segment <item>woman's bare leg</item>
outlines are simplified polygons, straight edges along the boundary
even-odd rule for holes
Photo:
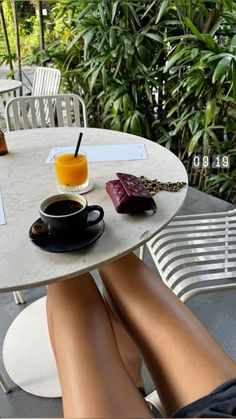
[[[109,298],[104,288],[103,294],[103,298],[106,306],[107,312],[110,318],[118,349],[124,364],[129,373],[130,376],[134,382],[137,387],[143,387],[143,381],[141,373],[142,362],[142,358],[140,352],[128,333],[123,326],[116,313],[114,309],[110,306],[109,302]]]
[[[87,274],[77,278],[49,285],[48,289],[47,308],[49,332],[56,360],[62,391],[64,415],[71,418],[151,418],[152,414],[142,397],[131,380],[118,351],[111,325],[103,300],[90,274]]]
[[[102,265],[100,269],[100,276],[121,319],[142,353],[151,373],[163,405],[168,415],[172,414],[176,410],[207,394],[225,381],[236,376],[236,365],[211,336],[191,312],[155,275],[144,263],[132,253],[114,262]]]

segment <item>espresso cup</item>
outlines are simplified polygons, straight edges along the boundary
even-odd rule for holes
[[[39,212],[42,220],[48,227],[50,234],[56,236],[75,235],[83,231],[88,227],[98,223],[104,218],[104,212],[101,206],[95,205],[88,205],[87,200],[82,196],[68,193],[66,194],[60,194],[52,196],[44,200],[40,205]],[[97,217],[89,219],[88,215],[92,212],[97,213]]]

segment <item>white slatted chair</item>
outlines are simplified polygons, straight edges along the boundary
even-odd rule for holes
[[[25,300],[22,293],[19,291],[14,291],[13,294],[15,301],[16,304],[22,304],[26,301]]]
[[[226,212],[181,216],[177,216],[159,233],[146,244],[155,264],[164,283],[184,302],[197,295],[220,291],[236,290],[236,209]],[[157,391],[154,391],[145,398],[150,407],[156,409],[162,417],[166,417],[164,412]],[[140,258],[144,259],[144,245],[140,250]]]
[[[58,94],[60,95],[38,96],[23,96],[14,98],[7,103],[6,110],[6,118],[8,131],[24,129],[37,128],[58,127],[87,126],[87,114],[85,102],[80,96],[73,94]]]
[[[146,243],[155,264],[164,283],[184,302],[196,295],[213,292],[231,290],[236,289],[236,209],[227,212],[182,216],[178,216],[153,238]],[[143,259],[143,252],[144,248],[141,248],[140,254],[140,258]]]
[[[37,67],[34,73],[33,80],[31,96],[52,95],[54,95],[59,93],[61,78],[61,74],[60,70],[54,68],[42,67]]]
[[[33,96],[50,95],[59,93],[61,80],[61,74],[60,70],[54,68],[42,67],[37,67],[35,71],[33,76],[32,89],[29,94]],[[0,107],[4,110],[8,101],[15,96],[14,92],[8,92],[1,95],[0,99],[1,103]],[[5,120],[5,112],[1,115],[2,117],[1,124],[2,128],[6,129],[5,128],[6,121]]]
[[[166,413],[164,412],[163,407],[159,398],[157,391],[154,391],[144,398],[146,402],[151,409],[153,413],[154,417],[163,417],[163,418],[167,417]]]
[[[3,377],[2,373],[0,371],[0,387],[3,389],[4,393],[8,393],[10,390],[10,389],[7,384],[4,378]]]

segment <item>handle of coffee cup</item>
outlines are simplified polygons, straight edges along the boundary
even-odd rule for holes
[[[99,213],[98,217],[94,220],[87,220],[86,228],[87,227],[88,227],[96,224],[102,220],[104,216],[104,212],[103,208],[97,205],[92,205],[87,207],[87,214],[91,213],[89,212],[97,211]]]

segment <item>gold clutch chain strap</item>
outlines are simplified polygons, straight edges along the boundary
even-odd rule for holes
[[[186,186],[186,182],[174,182],[176,183],[167,182],[163,183],[158,181],[157,179],[151,180],[144,176],[140,176],[139,178],[140,182],[144,185],[145,189],[153,196],[154,195],[158,192],[162,190],[165,191],[176,192],[178,191],[185,186]]]

